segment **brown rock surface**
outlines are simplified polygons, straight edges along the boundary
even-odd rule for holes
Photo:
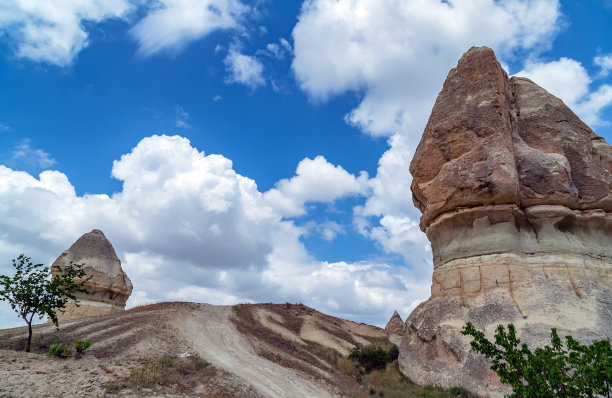
[[[529,80],[518,77],[508,78],[489,47],[471,48],[450,72],[439,95],[411,165],[413,201],[422,212],[421,225],[432,244],[434,269],[431,298],[416,308],[406,321],[406,334],[400,348],[400,369],[418,384],[459,385],[481,395],[502,396],[504,391],[495,375],[488,371],[488,363],[469,351],[469,339],[459,333],[468,320],[491,338],[497,325],[511,323],[517,326],[519,337],[531,346],[548,344],[551,326],[584,342],[612,336],[612,148],[579,119],[563,102]]]
[[[58,319],[63,320],[113,314],[123,311],[127,300],[132,292],[132,283],[121,267],[121,263],[112,245],[100,230],[95,229],[80,237],[72,246],[58,257],[50,268],[54,277],[58,272],[57,266],[66,267],[72,262],[76,264],[83,264],[86,272],[86,277],[93,276],[85,284],[88,294],[80,293],[75,294],[79,300],[79,306],[69,303],[66,307],[65,312],[58,312]]]
[[[404,322],[401,318],[401,317],[397,311],[394,311],[394,313],[389,321],[385,327],[385,331],[386,331],[393,334],[403,335],[404,333]]]

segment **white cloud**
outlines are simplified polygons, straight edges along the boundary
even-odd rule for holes
[[[606,55],[598,56],[594,58],[594,63],[600,67],[601,69],[600,75],[605,76],[607,76],[612,69],[612,54],[608,54]]]
[[[323,239],[329,242],[333,241],[339,234],[346,235],[346,230],[341,225],[335,222],[331,221],[327,221],[320,225],[319,225],[318,229],[322,235]]]
[[[341,225],[334,221],[327,220],[327,221],[320,223],[313,221],[308,222],[302,226],[306,232],[302,235],[307,236],[315,233],[323,239],[328,242],[332,242],[339,235],[346,235],[346,231],[345,227]]]
[[[142,12],[146,15],[129,30],[139,47],[139,55],[148,56],[162,51],[177,52],[190,43],[218,30],[240,30],[246,16],[256,11],[253,7],[244,4],[239,0],[81,0],[77,1],[55,0],[40,1],[30,0],[4,0],[0,5],[0,32],[4,32],[9,38],[14,46],[18,57],[64,66],[70,65],[81,50],[89,45],[89,27],[111,19],[122,19],[130,23],[129,18],[135,16],[137,11]]]
[[[56,160],[52,158],[50,154],[41,149],[32,148],[28,140],[27,140],[16,147],[12,153],[11,160],[14,163],[25,163],[25,164],[43,169],[48,168],[56,164]]]
[[[612,104],[612,86],[605,84],[601,85],[597,90],[591,91],[592,80],[580,62],[563,57],[556,61],[545,62],[541,61],[531,61],[527,62],[524,69],[516,74],[530,79],[564,101],[586,124],[591,126],[605,124],[599,117],[602,109]]]
[[[395,267],[382,263],[330,263],[315,259],[299,240],[307,231],[282,218],[266,201],[253,180],[235,173],[230,160],[220,155],[207,155],[193,147],[187,139],[177,136],[153,136],[142,139],[134,149],[113,163],[112,175],[122,182],[122,190],[110,196],[89,194],[79,196],[65,174],[58,171],[43,171],[38,178],[0,165],[0,259],[0,274],[9,274],[6,260],[26,252],[34,261],[49,264],[82,234],[96,228],[102,229],[114,246],[135,287],[128,306],[161,300],[180,299],[225,304],[240,302],[302,302],[323,311],[356,320],[384,324],[396,308],[405,315],[428,294],[428,284],[418,280],[405,267]],[[278,185],[282,193],[299,202],[314,200],[331,201],[341,196],[361,191],[361,180],[321,159],[304,160],[298,168],[298,175]],[[21,325],[19,318],[10,318],[10,310],[1,306],[0,317],[5,327]],[[321,191],[326,181],[342,186],[331,193]],[[342,232],[331,223],[324,228]],[[322,182],[312,180],[318,175]]]
[[[365,193],[367,177],[367,173],[363,172],[358,178],[349,173],[341,167],[332,165],[322,156],[318,156],[314,159],[305,158],[297,165],[296,176],[289,179],[284,179],[277,182],[274,188],[266,192],[263,198],[264,202],[277,212],[285,217],[301,216],[307,213],[303,205],[308,202],[326,202],[330,203],[337,199],[351,195],[361,194]]]
[[[10,131],[11,129],[12,128],[8,125],[4,123],[0,122],[0,132]]]
[[[285,38],[280,38],[278,43],[267,43],[265,51],[259,51],[262,53],[277,59],[282,59],[286,57],[286,53],[291,53],[292,49],[290,44]]]
[[[191,128],[191,125],[187,122],[190,117],[190,116],[184,109],[181,105],[176,105],[175,108],[175,125],[179,128]]]
[[[281,50],[280,46],[278,44],[274,43],[270,43],[266,45],[266,50],[269,54],[275,58],[280,59],[282,59],[284,55]]]
[[[273,250],[268,257],[269,265],[262,274],[263,281],[274,285],[279,289],[277,293],[285,297],[290,301],[302,301],[318,310],[358,321],[367,321],[384,326],[392,314],[394,308],[406,315],[423,299],[429,295],[429,285],[418,280],[404,267],[394,267],[386,264],[337,262],[333,263],[316,261],[305,249],[299,238],[303,232],[291,222],[284,222],[275,232],[273,238],[276,243]]]
[[[154,3],[155,7],[140,21],[130,31],[139,44],[139,53],[147,56],[163,51],[179,51],[191,42],[201,38],[216,30],[238,29],[242,19],[251,9],[238,0],[160,0]]]
[[[284,38],[280,38],[279,41],[280,44],[286,51],[291,53],[293,50],[290,43]]]
[[[379,136],[389,136],[398,132],[415,136],[420,133],[436,96],[447,73],[463,52],[473,45],[488,45],[497,50],[500,55],[510,54],[517,49],[546,48],[555,32],[560,13],[558,0],[514,0],[501,2],[490,0],[470,0],[442,2],[438,0],[385,0],[373,2],[368,0],[309,0],[304,3],[299,20],[293,31],[295,57],[292,67],[301,88],[313,99],[322,100],[349,91],[363,93],[361,104],[347,115],[347,121],[368,133]]]
[[[68,66],[80,51],[88,45],[88,32],[84,25],[90,22],[98,23],[108,19],[124,18],[132,6],[128,0],[87,0],[75,1],[53,0],[40,1],[28,0],[5,0],[0,5],[0,31],[4,31],[15,43],[17,56],[39,62],[45,62],[62,66]]]
[[[265,84],[265,80],[263,76],[263,72],[264,68],[262,63],[254,56],[245,55],[232,48],[224,60],[228,74],[226,80],[229,83],[233,83],[242,84],[254,89]]]

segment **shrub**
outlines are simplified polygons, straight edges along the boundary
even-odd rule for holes
[[[399,350],[398,346],[394,344],[389,350],[388,352],[388,356],[390,361],[393,361],[397,359],[399,355]]]
[[[72,349],[70,345],[62,344],[52,344],[49,348],[49,356],[64,358],[70,357],[72,354]]]
[[[570,336],[565,337],[567,348],[565,350],[555,328],[551,330],[551,346],[536,348],[533,352],[517,338],[514,325],[509,324],[507,333],[503,326],[499,325],[495,334],[495,345],[486,339],[483,332],[476,330],[469,321],[464,327],[462,334],[475,337],[471,344],[472,350],[483,355],[487,358],[493,358],[491,368],[499,376],[502,383],[510,385],[514,393],[508,397],[590,397],[602,395],[610,396],[610,385],[612,381],[612,348],[609,340],[598,340],[588,346],[580,344]]]
[[[358,343],[350,352],[349,359],[354,359],[364,368],[366,372],[375,369],[381,369],[385,367],[388,359],[388,354],[382,347],[370,345],[372,346],[363,347]]]
[[[89,341],[85,340],[80,340],[76,339],[74,345],[75,348],[77,352],[82,353],[88,349],[93,344]]]

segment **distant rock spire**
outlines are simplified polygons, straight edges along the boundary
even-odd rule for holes
[[[404,322],[401,317],[397,311],[394,311],[394,312],[391,318],[385,327],[386,332],[402,335],[404,334]]]

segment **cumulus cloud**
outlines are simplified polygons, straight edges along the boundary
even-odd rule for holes
[[[318,156],[314,159],[304,159],[297,165],[296,176],[289,179],[283,179],[276,183],[274,188],[265,193],[263,199],[266,204],[270,206],[277,212],[285,217],[293,217],[307,214],[303,204],[309,202],[332,202],[337,199],[351,195],[364,194],[366,187],[367,173],[363,172],[358,178],[349,173],[340,166],[335,166],[327,161],[323,156]]]
[[[263,72],[264,68],[262,63],[254,56],[249,56],[241,53],[232,47],[224,60],[227,72],[226,82],[231,83],[242,84],[254,89],[265,84],[265,80],[263,76]]]
[[[313,258],[300,240],[308,231],[283,218],[258,189],[254,181],[235,172],[231,161],[223,156],[201,152],[185,138],[177,136],[151,136],[143,139],[129,152],[113,163],[112,176],[122,182],[122,190],[112,195],[96,194],[77,195],[67,176],[59,171],[45,170],[37,177],[0,165],[0,258],[9,259],[26,252],[34,261],[49,264],[82,234],[96,228],[102,229],[113,244],[135,288],[128,306],[162,300],[177,299],[229,304],[238,302],[285,301],[302,302],[323,311],[357,320],[384,324],[396,308],[405,314],[426,296],[426,285],[416,281],[407,269],[383,263],[330,263]],[[300,203],[317,200],[329,201],[361,190],[361,180],[319,158],[303,161],[295,176],[274,188]],[[323,184],[312,180],[317,171],[323,180],[342,186],[331,193],[322,192]],[[1,308],[0,315],[5,326],[18,326],[20,320]],[[0,274],[10,273],[7,262],[0,262]],[[339,233],[339,228],[330,223],[326,227]]]
[[[436,0],[417,1],[411,0],[392,1],[344,0],[308,0],[303,5],[299,21],[293,31],[295,58],[291,66],[301,87],[312,99],[322,100],[347,91],[363,93],[362,102],[346,116],[347,121],[368,133],[379,136],[389,136],[398,132],[405,134],[419,134],[437,93],[446,74],[464,51],[474,44],[491,46],[501,54],[510,54],[517,49],[546,48],[549,39],[555,32],[560,13],[558,0],[516,0],[501,2],[490,0],[472,0],[443,2]]]
[[[595,91],[591,91],[592,80],[581,63],[575,60],[563,57],[556,61],[545,62],[541,61],[528,61],[524,69],[516,74],[530,79],[564,101],[586,124],[594,126],[606,124],[599,116],[602,109],[612,104],[612,86],[605,84],[600,85]]]
[[[13,152],[11,158],[11,163],[22,163],[27,165],[44,169],[48,168],[56,164],[56,160],[52,158],[50,154],[41,149],[33,148],[30,146],[30,142],[27,140],[16,147]]]
[[[139,51],[141,55],[148,56],[163,51],[179,51],[192,42],[203,37],[216,30],[238,29],[243,18],[250,8],[238,0],[160,0],[154,3],[155,7],[140,21],[131,29],[131,33],[139,45]]]
[[[61,0],[31,1],[6,0],[0,3],[0,32],[5,33],[15,47],[17,57],[64,66],[70,65],[81,50],[88,46],[90,26],[112,19],[122,19],[130,23],[137,10],[145,15],[129,29],[131,36],[138,44],[139,55],[147,56],[164,51],[175,53],[182,49],[190,43],[218,30],[239,30],[248,14],[253,11],[253,7],[245,5],[239,0],[95,0],[65,1]]]
[[[0,3],[0,29],[15,43],[17,56],[39,62],[45,62],[62,66],[69,65],[80,51],[88,45],[88,36],[87,23],[98,23],[108,19],[124,18],[132,8],[129,0],[98,0],[66,1],[60,0],[30,1],[8,0]]]

